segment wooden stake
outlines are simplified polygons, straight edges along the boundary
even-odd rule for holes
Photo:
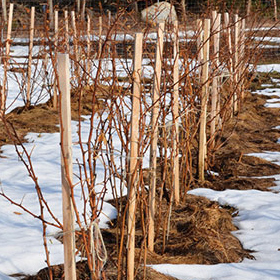
[[[28,67],[27,80],[26,99],[26,106],[28,107],[31,103],[31,92],[30,94],[31,88],[31,82],[32,68],[31,70],[32,64],[32,54],[33,48],[34,30],[35,12],[35,7],[32,7],[31,10],[31,14],[30,29],[29,48]]]
[[[102,46],[102,16],[99,16],[99,46],[98,55],[99,59],[101,58]]]
[[[201,71],[202,67],[201,65],[203,60],[203,50],[202,46],[203,42],[203,34],[202,25],[202,21],[201,19],[197,19],[196,24],[198,34],[197,41],[198,59],[198,69],[199,77],[201,77],[202,69]]]
[[[173,97],[173,104],[172,108],[173,116],[173,121],[174,129],[172,130],[174,133],[174,137],[172,137],[173,141],[174,164],[173,171],[173,181],[174,195],[175,205],[179,204],[180,198],[180,194],[179,171],[179,150],[178,146],[179,142],[179,106],[178,102],[179,96],[179,41],[178,34],[179,32],[178,21],[174,21],[174,36],[173,57],[174,61],[173,72],[173,81],[174,85],[173,90],[174,90]]]
[[[85,18],[85,14],[86,0],[82,0],[82,5],[81,14],[81,18],[84,22]]]
[[[73,40],[74,48],[75,60],[76,78],[79,79],[80,79],[80,73],[79,60],[80,58],[78,44],[77,32],[76,25],[75,13],[73,10],[71,13],[72,22],[73,34]]]
[[[61,144],[61,168],[62,190],[63,223],[63,234],[64,256],[64,260],[65,280],[76,280],[75,246],[74,212],[72,201],[72,174],[73,170],[72,163],[72,150],[71,127],[71,111],[70,88],[69,58],[69,54],[58,54],[58,77],[61,94],[60,110],[61,118],[60,126]]]
[[[139,139],[139,130],[140,108],[141,77],[142,51],[143,33],[136,33],[135,42],[134,60],[133,81],[132,113],[131,124],[130,156],[129,169],[129,180],[128,184],[129,198],[129,204],[127,222],[128,237],[127,242],[127,280],[134,280],[134,269],[135,247],[135,223],[136,201],[136,195],[138,180],[138,167],[139,157],[138,153]]]
[[[239,55],[239,51],[238,51],[240,44],[239,46],[240,30],[240,23],[238,14],[235,14],[234,17],[234,60],[234,71],[233,75],[234,75],[233,79],[234,83],[233,87],[234,89],[234,94],[233,96],[234,98],[233,110],[235,114],[238,110],[238,88],[237,86],[239,77],[238,75]]]
[[[2,0],[2,13],[4,22],[6,25],[7,19],[7,7],[6,0]]]
[[[9,63],[10,48],[11,40],[12,23],[13,13],[14,4],[12,2],[9,7],[9,17],[8,22],[7,33],[6,46],[5,57],[3,61],[3,71],[4,69],[3,76],[3,82],[1,92],[1,102],[0,106],[1,114],[2,116],[5,112],[6,105],[6,101],[7,81],[7,74]]]
[[[68,15],[68,11],[66,10],[64,11],[65,27],[65,36],[66,50],[69,55],[70,52],[69,37],[69,30]]]
[[[216,119],[217,127],[218,125],[219,129],[222,127],[222,120],[220,112],[221,108],[220,109],[221,99],[221,94],[218,94],[217,107],[217,111],[219,115],[218,116]],[[218,37],[218,42],[219,40],[218,46],[220,46],[221,36],[221,32],[222,27],[221,20],[221,15],[219,12],[218,17],[218,21],[220,22],[218,30],[219,30]],[[222,77],[220,76],[221,77],[217,77],[218,88],[219,88],[221,83]],[[218,65],[220,64],[220,60],[219,59],[217,63]],[[218,59],[219,57],[219,50],[217,50],[218,54]],[[221,73],[220,74],[221,76]]]
[[[71,13],[72,24],[73,32],[73,36],[74,50],[76,62],[78,62],[79,57],[78,56],[78,51],[77,36],[76,21],[75,17],[75,13],[73,10]]]
[[[187,19],[186,8],[186,2],[185,0],[181,0],[180,3],[180,5],[182,10],[181,11],[183,21],[185,24]]]
[[[161,62],[163,51],[163,45],[164,23],[160,23],[158,27],[157,43],[156,50],[154,75],[153,88],[153,106],[151,126],[152,132],[151,138],[150,155],[150,166],[151,178],[149,196],[149,208],[148,219],[149,223],[148,234],[148,247],[150,251],[154,251],[154,234],[155,212],[155,202],[156,180],[157,154],[158,129],[159,107],[160,90],[161,80],[161,74],[162,60]]]
[[[277,1],[275,0],[273,0],[274,12],[274,20],[277,21],[278,20],[277,9]]]
[[[219,77],[216,75],[213,78],[212,86],[211,105],[211,119],[210,134],[210,138],[212,138],[212,146],[213,148],[215,144],[214,135],[216,130],[216,126],[218,118],[217,117],[217,113],[218,101],[220,100],[218,97]],[[219,61],[220,39],[221,18],[221,14],[217,14],[217,12],[213,10],[212,14],[212,18],[213,24],[212,23],[213,41],[213,45],[214,55],[213,59],[214,65],[214,70],[217,74],[217,70],[219,66]]]
[[[81,4],[80,6],[80,0],[76,0],[77,9],[77,13],[80,14],[80,8]]]
[[[54,26],[54,19],[53,4],[53,0],[48,0],[49,15],[50,25],[50,29],[53,30]]]
[[[41,64],[43,64],[44,74],[45,81],[47,81],[48,75],[48,56],[49,56],[48,52],[45,52],[44,55],[43,63]]]
[[[9,13],[8,24],[7,31],[6,48],[6,53],[7,59],[10,53],[11,37],[12,27],[13,15],[13,11],[14,5],[12,2],[9,7]]]
[[[90,59],[91,53],[91,47],[90,34],[91,24],[91,20],[89,15],[87,15],[87,63],[86,70],[88,74],[88,81],[90,77],[91,62],[90,64],[91,61]]]
[[[58,37],[58,12],[56,9],[55,14],[55,25],[54,29],[55,33],[54,38],[54,52],[55,66],[56,68],[57,59],[57,55]],[[57,85],[56,76],[54,76],[54,83],[53,100],[53,106],[56,110],[58,105],[57,100]]]
[[[202,82],[201,105],[200,125],[199,140],[199,161],[198,165],[199,179],[204,182],[205,158],[207,152],[206,133],[206,118],[207,110],[208,90],[209,68],[209,49],[210,27],[210,19],[204,19],[204,29],[203,52],[203,56],[202,75],[201,84]]]
[[[244,98],[244,80],[245,62],[245,46],[246,38],[245,36],[246,22],[245,18],[243,18],[241,24],[241,32],[240,39],[241,37],[240,54],[240,58],[239,58],[241,62],[240,69],[240,76],[242,76],[241,89],[241,102]]]
[[[251,12],[252,0],[247,0],[247,17],[250,16]]]
[[[109,37],[110,39],[108,43],[108,58],[110,58],[111,54],[111,36]],[[109,9],[108,14],[108,30],[110,29],[111,23],[111,12]]]
[[[54,27],[55,35],[54,33],[55,43],[56,45],[54,46],[57,46],[58,40],[58,10],[55,10],[54,15],[55,20],[54,23]]]
[[[226,31],[226,35],[228,47],[228,57],[229,55],[228,64],[228,68],[230,77],[230,82],[231,90],[234,90],[232,89],[233,85],[233,67],[232,48],[231,31],[229,18],[229,14],[225,12],[224,17],[224,22]],[[234,95],[231,91],[231,95],[230,104],[232,108],[232,113],[233,113]]]

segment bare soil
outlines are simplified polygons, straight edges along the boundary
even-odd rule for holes
[[[215,163],[209,168],[219,174],[213,175],[208,174],[204,183],[195,181],[190,188],[205,187],[217,190],[232,189],[254,189],[267,191],[275,184],[273,179],[261,179],[253,177],[280,174],[280,166],[262,159],[245,155],[252,152],[271,151],[280,151],[280,145],[277,141],[280,136],[280,131],[274,128],[280,121],[279,109],[265,108],[264,104],[269,97],[262,95],[247,93],[244,103],[240,109],[240,113],[227,123],[220,138],[215,140],[221,144],[221,148],[215,153]],[[232,224],[232,217],[239,214],[236,210],[230,207],[225,208],[205,198],[191,195],[187,195],[186,200],[172,209],[169,235],[167,240],[165,239],[166,233],[165,229],[159,228],[157,233],[154,253],[147,252],[147,264],[169,263],[178,264],[213,264],[229,262],[239,262],[246,258],[253,258],[249,251],[243,248],[238,239],[230,233],[238,228]],[[21,139],[29,132],[56,132],[58,123],[57,110],[52,109],[51,102],[42,105],[26,108],[18,108],[7,115],[8,120],[12,122]],[[108,279],[116,279],[117,264],[116,235],[116,228],[102,230],[106,246],[109,254],[109,258],[106,269]],[[137,250],[136,259],[143,258],[143,252],[141,248],[143,233],[138,222],[139,227],[136,232],[136,242]],[[89,279],[89,272],[85,262],[78,262],[78,279]],[[26,276],[21,279],[27,280],[48,280],[47,269],[43,269],[33,276]],[[146,279],[175,279],[160,274],[147,267]],[[0,145],[11,143],[1,122],[0,127]],[[63,266],[53,266],[54,279],[62,279],[63,273]],[[91,110],[91,101],[89,97],[88,102],[82,106],[85,113]],[[163,217],[168,216],[168,206],[162,204]],[[77,117],[77,107],[72,109],[74,117]],[[139,271],[143,270],[143,266],[139,265]]]

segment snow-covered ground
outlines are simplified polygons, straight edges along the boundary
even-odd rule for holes
[[[257,260],[245,260],[241,263],[210,265],[170,265],[164,264],[152,266],[157,270],[181,279],[190,280],[214,279],[235,280],[280,279],[280,194],[273,192],[227,190],[220,192],[207,189],[199,189],[189,192],[198,195],[203,195],[222,204],[232,205],[239,210],[239,215],[234,220],[239,229],[234,233],[242,243],[245,248],[255,251],[254,255]],[[15,273],[35,273],[46,265],[42,237],[42,227],[41,222],[33,218],[1,197],[0,199],[0,280],[12,279],[6,276]],[[41,134],[31,133],[27,135],[30,143],[24,144],[28,151],[32,151],[32,161],[40,185],[55,214],[61,220],[60,154],[59,137],[58,133],[49,134],[45,133]],[[12,145],[6,145],[1,148],[2,152],[0,160],[0,177],[1,187],[6,194],[35,213],[39,213],[39,209],[33,183],[19,159]],[[51,263],[55,264],[63,262],[63,252],[62,245],[53,237],[57,229],[48,227],[48,243],[50,251]],[[22,105],[22,101],[12,102],[18,93],[18,84],[10,78],[9,83],[9,93],[7,103],[12,104],[9,110],[17,106]],[[110,204],[105,202],[101,219],[101,226],[106,226],[106,221],[116,215],[116,211]],[[268,102],[267,106],[271,105],[280,107],[280,90],[269,88],[255,93],[271,95],[278,98]],[[257,155],[280,164],[280,153],[265,152]],[[258,67],[258,71],[280,70],[280,65],[267,65]],[[72,132],[73,142],[77,141],[77,123],[72,121]],[[74,158],[80,158],[79,146],[73,145],[73,152]],[[280,176],[275,176],[277,185],[273,190],[280,190]],[[86,119],[82,128],[86,131],[88,123]],[[74,166],[74,172],[77,172],[77,166]]]
[[[256,69],[256,71],[261,72],[274,72],[272,71],[280,72],[280,64],[266,64],[264,65],[258,65]]]
[[[279,207],[280,199],[280,193],[265,192],[254,190],[234,190],[216,191],[209,189],[197,189],[189,192],[193,194],[207,197],[212,200],[217,201],[221,204],[234,206],[238,209],[239,213],[234,222],[240,230],[232,232],[241,242],[245,249],[249,249],[254,251],[253,255],[255,260],[246,259],[240,263],[235,263],[211,265],[173,265],[169,264],[153,265],[153,268],[160,272],[176,277],[183,280],[212,280],[216,279],[231,280],[267,280],[280,279],[280,242],[279,238],[280,230],[280,211]],[[280,187],[280,181],[278,181],[278,187]]]

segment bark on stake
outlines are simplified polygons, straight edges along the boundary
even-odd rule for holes
[[[150,179],[151,177],[149,196],[149,208],[148,219],[149,223],[148,234],[148,249],[153,252],[154,248],[154,238],[155,208],[155,202],[156,180],[157,154],[158,129],[159,107],[160,90],[161,80],[161,72],[162,62],[161,62],[163,50],[163,41],[164,27],[164,23],[160,23],[158,27],[157,43],[156,50],[154,75],[153,88],[153,106],[151,126],[152,133],[151,134],[150,159]]]
[[[61,147],[61,169],[62,191],[63,224],[63,234],[64,256],[64,260],[65,280],[76,280],[75,246],[74,212],[72,201],[72,169],[73,171],[72,162],[72,150],[71,127],[71,112],[70,89],[69,57],[69,54],[58,54],[58,76],[61,93],[60,108],[61,120],[60,125]]]
[[[30,105],[31,101],[30,90],[31,92],[31,80],[32,70],[31,72],[32,60],[33,43],[34,35],[34,27],[35,11],[35,7],[32,7],[31,9],[31,13],[30,32],[29,52],[28,63],[28,67],[27,80],[26,99],[26,103],[27,107]]]
[[[140,108],[141,65],[142,63],[142,49],[143,33],[136,33],[135,42],[134,60],[133,83],[132,111],[131,126],[130,154],[129,171],[129,180],[128,184],[129,198],[129,202],[127,222],[128,237],[127,244],[127,280],[134,280],[134,268],[135,246],[135,223],[136,201],[136,190],[138,182],[138,167],[139,157],[138,153],[139,139],[139,130]]]
[[[200,121],[199,144],[199,166],[198,164],[199,170],[199,179],[204,182],[205,159],[207,151],[206,134],[206,119],[207,109],[208,91],[209,67],[208,62],[209,64],[209,48],[210,26],[210,19],[204,19],[204,28],[203,51],[203,55],[202,76],[201,81],[202,85],[201,100],[201,110]]]
[[[173,81],[174,85],[173,90],[174,90],[173,95],[173,108],[172,106],[173,114],[173,121],[174,129],[171,130],[174,132],[173,143],[174,163],[173,170],[173,178],[174,198],[176,206],[180,200],[180,195],[179,172],[179,146],[178,148],[179,142],[179,106],[178,102],[179,96],[179,41],[178,34],[179,30],[178,25],[178,21],[175,21],[174,26],[174,42],[173,57],[174,61],[173,74]]]
[[[1,110],[1,114],[2,116],[5,112],[6,102],[7,80],[7,74],[9,63],[10,46],[11,42],[12,21],[13,15],[13,9],[14,5],[15,4],[11,3],[9,9],[9,17],[8,22],[7,33],[6,46],[5,57],[3,61],[3,79],[1,93],[1,104],[0,108]]]

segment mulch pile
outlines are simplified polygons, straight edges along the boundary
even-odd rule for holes
[[[263,151],[280,151],[280,145],[277,140],[280,138],[280,130],[274,128],[280,123],[280,118],[279,109],[275,108],[267,108],[263,106],[270,97],[264,95],[254,94],[248,94],[245,100],[241,113],[227,124],[223,133],[223,137],[224,144],[218,151],[215,156],[215,164],[211,169],[218,172],[219,176],[213,176],[209,175],[207,185],[213,189],[217,190],[232,189],[254,189],[266,191],[268,187],[274,186],[274,178],[251,178],[254,177],[267,176],[279,174],[280,166],[266,160],[251,156],[247,156],[248,153],[259,153]]]

